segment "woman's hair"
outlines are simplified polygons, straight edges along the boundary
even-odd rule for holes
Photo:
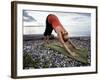
[[[64,41],[68,41],[69,37],[68,38],[68,33],[66,31],[63,35],[63,39]]]

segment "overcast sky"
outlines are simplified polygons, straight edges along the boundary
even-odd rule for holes
[[[24,29],[24,33],[29,33],[31,34],[34,30],[36,34],[41,33],[43,33],[45,29],[46,18],[48,14],[55,14],[59,19],[62,24],[65,28],[70,34],[72,36],[90,36],[91,26],[91,14],[89,13],[80,13],[72,12],[74,13],[68,12],[56,12],[40,11],[24,10],[23,11],[23,21],[24,25],[23,23]],[[34,29],[32,32],[33,27]]]

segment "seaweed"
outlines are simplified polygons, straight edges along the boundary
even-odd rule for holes
[[[42,46],[50,48],[59,52],[65,55],[66,56],[67,56],[81,62],[87,64],[88,62],[88,50],[86,48],[74,49],[72,50],[76,53],[74,54],[78,54],[78,56],[73,56],[68,53],[69,52],[64,49],[66,48],[63,48],[59,42],[53,42],[49,44],[45,44]]]

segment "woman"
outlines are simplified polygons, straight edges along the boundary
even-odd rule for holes
[[[59,40],[65,49],[73,56],[75,56],[75,53],[71,51],[70,50],[68,46],[68,45],[67,46],[65,42],[71,43],[69,45],[72,45],[73,48],[77,48],[75,46],[71,41],[68,36],[68,33],[64,28],[60,22],[57,16],[53,14],[49,14],[46,19],[46,28],[44,34],[44,39],[46,43],[47,41],[47,44],[53,30],[54,28],[54,30],[57,34],[57,36]]]

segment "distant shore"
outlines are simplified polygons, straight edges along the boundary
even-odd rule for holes
[[[23,40],[35,40],[39,39],[39,40],[43,39],[43,34],[33,34],[35,35],[31,34],[27,34],[29,35],[23,35]],[[90,36],[72,36],[69,38],[82,39],[90,39]],[[56,37],[55,38],[53,34],[53,38],[52,36],[51,39],[57,38]]]

